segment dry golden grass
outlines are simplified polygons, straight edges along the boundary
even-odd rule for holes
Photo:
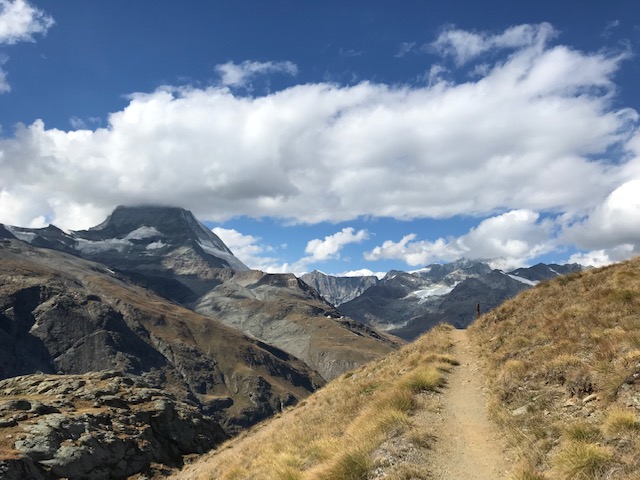
[[[560,452],[554,457],[554,461],[556,472],[556,476],[564,480],[594,480],[603,478],[609,467],[613,465],[613,455],[610,449],[597,444],[580,442],[569,442],[561,448]]]
[[[636,433],[640,428],[640,424],[637,411],[620,408],[612,408],[609,412],[602,426],[604,433],[610,436],[624,435],[631,433]]]
[[[539,284],[480,318],[470,329],[471,336],[486,357],[493,395],[492,414],[510,435],[512,444],[519,448],[525,469],[512,477],[519,480],[543,478],[558,479],[628,479],[640,471],[638,421],[640,390],[640,257],[624,263],[573,274]],[[513,411],[525,406],[526,413],[514,416]]]
[[[181,473],[179,478],[233,480],[257,479],[272,480],[355,480],[366,479],[373,466],[372,454],[388,437],[411,431],[411,437],[420,438],[425,445],[432,438],[425,430],[412,431],[411,415],[425,404],[417,398],[421,392],[437,390],[444,381],[443,370],[458,362],[449,354],[452,346],[449,336],[450,327],[443,326],[435,329],[413,343],[379,361],[369,364],[343,375],[316,392],[303,403],[285,412],[277,418],[260,425],[224,445]],[[408,468],[395,472],[396,478],[423,478],[411,474],[426,475],[424,468]]]

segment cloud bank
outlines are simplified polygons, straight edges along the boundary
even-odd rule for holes
[[[506,262],[528,258],[564,242],[605,252],[630,244],[636,252],[640,239],[628,219],[637,216],[637,182],[640,177],[636,111],[615,105],[615,75],[628,57],[628,52],[582,52],[565,45],[552,45],[557,34],[549,24],[515,26],[501,33],[466,32],[452,27],[444,31],[430,47],[473,76],[446,82],[442,63],[429,84],[400,86],[366,82],[348,86],[329,83],[300,84],[263,96],[238,95],[231,87],[247,85],[254,74],[298,71],[291,62],[257,62],[229,63],[218,67],[222,84],[204,88],[165,87],[152,92],[132,94],[125,109],[110,114],[106,128],[69,130],[48,129],[40,119],[29,126],[18,126],[13,136],[0,140],[0,222],[31,226],[49,221],[66,228],[83,228],[99,223],[116,204],[176,204],[192,210],[202,219],[221,221],[235,216],[276,217],[293,223],[342,222],[365,216],[402,219],[447,218],[457,215],[478,216],[480,224],[461,238],[429,241],[412,236],[385,242],[368,254],[370,258],[404,258],[409,264],[440,256],[445,259],[458,252],[479,255],[506,255]],[[326,239],[307,248],[309,258],[332,250]]]

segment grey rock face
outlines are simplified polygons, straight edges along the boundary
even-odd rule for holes
[[[325,300],[336,307],[359,296],[370,287],[379,284],[378,278],[374,276],[346,277],[339,277],[328,275],[318,271],[304,274],[299,278],[318,291]]]
[[[20,462],[0,463],[0,473],[4,467],[7,474],[18,475],[29,471],[29,478],[51,478],[98,479],[123,478],[147,470],[153,462],[180,467],[183,455],[191,453],[203,453],[226,438],[224,430],[213,418],[205,416],[193,405],[182,401],[159,389],[150,388],[142,378],[109,371],[77,375],[54,376],[42,374],[11,378],[0,382],[0,411],[3,418],[20,416],[16,424],[17,440],[0,439],[0,444],[5,443],[4,449],[13,448],[22,455]],[[7,396],[28,399],[38,396],[41,400],[21,400],[33,406],[24,414],[24,405],[12,400],[4,400]],[[55,410],[59,413],[42,413]],[[64,395],[64,402],[58,399]]]

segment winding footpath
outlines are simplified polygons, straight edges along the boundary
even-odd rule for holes
[[[436,415],[436,424],[431,426],[436,433],[436,441],[430,456],[430,470],[434,478],[440,480],[499,480],[508,478],[511,465],[505,455],[505,446],[498,430],[488,415],[486,394],[483,382],[484,377],[478,356],[468,337],[467,330],[451,330],[454,349],[453,353],[460,363],[448,376],[447,385],[443,391],[441,407]]]

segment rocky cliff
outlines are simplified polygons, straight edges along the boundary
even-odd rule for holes
[[[336,307],[361,295],[366,289],[379,283],[378,277],[372,276],[344,277],[338,277],[325,274],[316,270],[305,274],[300,277],[303,281],[317,290],[326,301]]]

